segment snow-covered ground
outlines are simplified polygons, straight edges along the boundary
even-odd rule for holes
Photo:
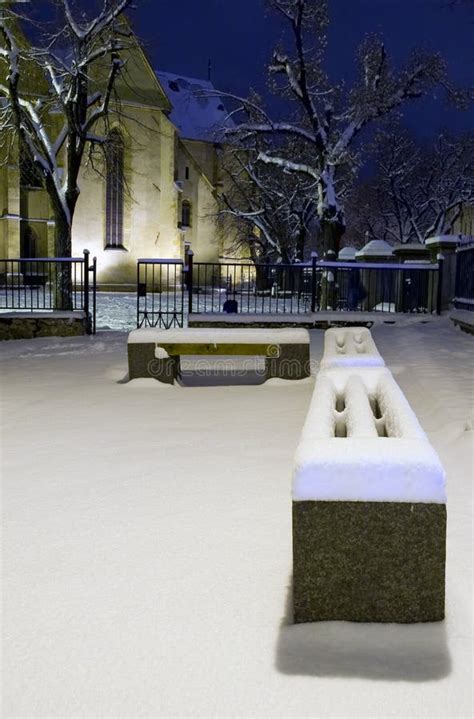
[[[169,387],[148,379],[126,383],[126,335],[114,331],[87,338],[28,340],[2,343],[3,501],[3,716],[8,717],[167,717],[171,716],[238,717],[466,717],[471,715],[472,506],[473,398],[473,338],[458,331],[444,318],[428,324],[379,325],[372,332],[380,352],[402,388],[445,465],[448,476],[447,616],[445,623],[418,625],[371,625],[337,622],[291,625],[291,477],[294,455],[313,389],[312,381],[291,383],[275,380],[260,386],[203,386]],[[314,360],[322,358],[323,331],[311,332]]]

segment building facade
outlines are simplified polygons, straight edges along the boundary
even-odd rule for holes
[[[216,222],[217,207],[216,192],[219,185],[219,147],[217,126],[226,114],[219,102],[197,96],[198,89],[214,90],[211,84],[154,71],[136,38],[127,53],[125,71],[116,84],[119,102],[112,106],[106,127],[99,128],[108,138],[105,152],[84,160],[79,183],[80,192],[72,227],[72,254],[79,257],[86,248],[97,258],[99,288],[108,290],[128,290],[135,286],[137,258],[184,259],[189,249],[203,261],[218,261],[223,252],[223,241]],[[55,224],[48,197],[40,179],[23,159],[17,146],[0,168],[0,256],[4,258],[46,257],[55,255]]]

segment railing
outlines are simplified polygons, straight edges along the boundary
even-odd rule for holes
[[[216,263],[194,262],[190,252],[187,266],[180,260],[140,259],[137,266],[137,327],[148,326],[170,327],[183,325],[190,314],[237,313],[245,315],[276,314],[306,314],[320,311],[406,313],[440,313],[441,303],[442,260],[437,264],[406,263],[400,264],[320,262],[314,256],[310,263],[290,264]]]
[[[185,279],[184,263],[180,260],[154,259],[139,259],[137,263],[137,327],[153,327],[160,326],[166,328],[183,326],[184,318],[184,285]]]
[[[30,258],[0,259],[0,312],[46,312],[83,311],[87,319],[87,330],[89,334],[96,332],[96,279],[97,275],[96,258],[90,263],[88,250],[84,250],[83,257],[65,258]]]
[[[442,266],[442,260],[437,264],[405,263],[365,263],[319,262],[318,267],[323,274],[317,293],[319,310],[329,309],[343,311],[383,312],[390,313],[441,313],[440,298]]]
[[[317,271],[316,265],[294,264],[274,264],[206,263],[196,262],[190,265],[192,281],[188,280],[190,291],[189,310],[193,313],[204,313],[228,311],[249,314],[307,313],[316,309],[314,290],[316,286],[315,279]]]
[[[237,312],[243,314],[275,314],[284,313],[301,314],[320,311],[352,311],[401,313],[425,313],[440,312],[439,281],[442,264],[423,264],[318,262],[313,258],[312,263],[288,264],[189,263],[188,287],[190,291],[189,313]]]
[[[467,246],[462,246],[457,249],[456,280],[455,285],[455,297],[453,302],[455,307],[462,310],[474,311],[474,243]]]

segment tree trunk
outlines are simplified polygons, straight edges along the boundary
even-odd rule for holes
[[[74,309],[73,300],[73,290],[72,263],[68,262],[56,262],[54,294],[54,305],[56,310],[71,311]],[[72,232],[71,224],[62,209],[55,209],[55,255],[59,258],[70,258],[72,255]]]
[[[340,247],[340,242],[345,230],[345,225],[339,221],[330,220],[323,218],[321,221],[321,232],[323,243],[323,255],[324,259],[332,261],[336,260]]]
[[[321,222],[321,230],[323,242],[323,259],[327,261],[336,261],[340,246],[340,242],[345,230],[345,226],[339,221],[328,221],[323,218]],[[337,305],[337,288],[335,280],[336,274],[334,269],[328,269],[323,274],[321,283],[320,310],[335,310]]]
[[[304,254],[306,242],[307,232],[305,227],[302,227],[299,232],[297,242],[297,259],[302,262],[304,261]]]

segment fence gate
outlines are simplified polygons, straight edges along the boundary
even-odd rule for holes
[[[139,259],[137,265],[137,327],[161,327],[166,329],[183,326],[185,297],[184,293],[185,273],[183,260],[153,259]]]

